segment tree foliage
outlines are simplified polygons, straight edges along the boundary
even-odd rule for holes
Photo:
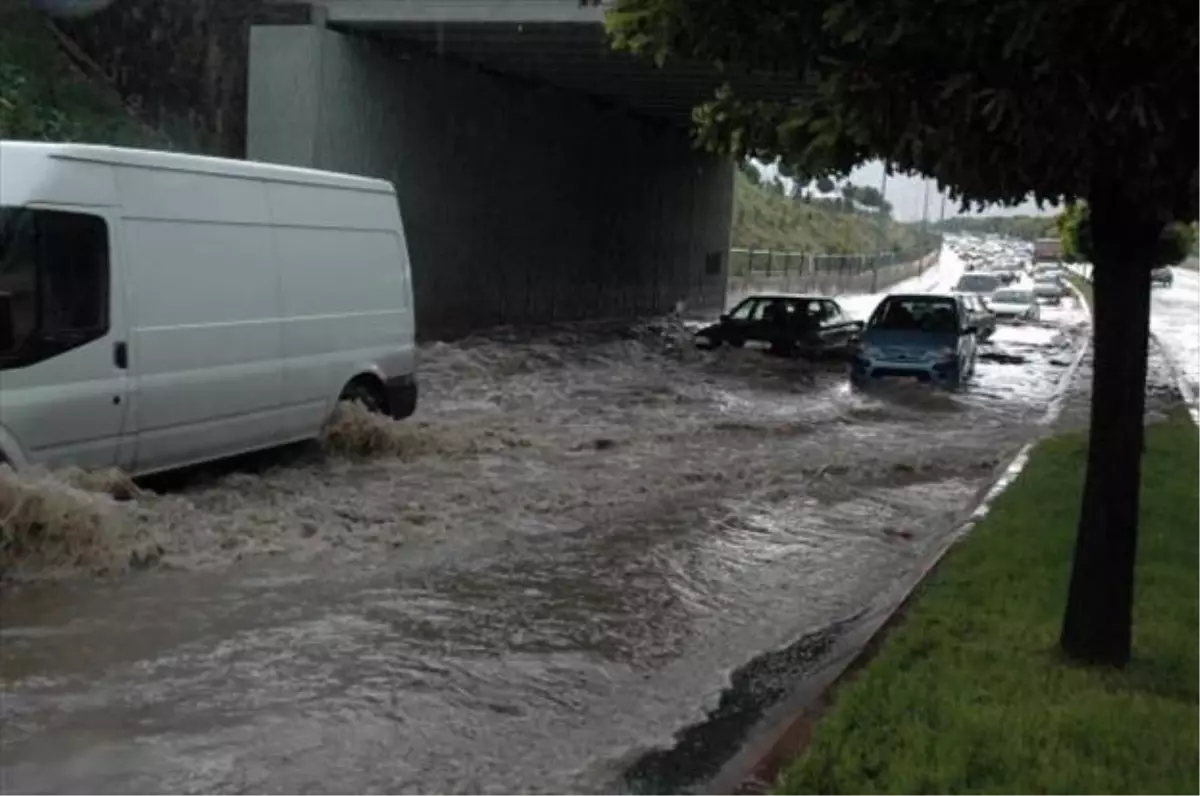
[[[784,161],[780,161],[777,165],[777,169],[780,176],[793,180],[798,185],[806,185],[813,179],[794,163]]]
[[[1019,204],[1031,193],[1044,202],[1063,203],[1118,182],[1123,195],[1162,222],[1197,217],[1196,7],[1192,0],[1161,0],[1150,12],[1128,0],[1006,0],[1002,2],[829,0],[618,0],[608,22],[617,46],[651,55],[660,63],[675,57],[715,63],[733,77],[745,70],[774,75],[792,88],[784,100],[739,96],[726,84],[711,101],[696,109],[699,143],[709,150],[797,162],[812,176],[844,175],[863,161],[882,157],[898,171],[927,174],[966,205]]]
[[[1067,260],[1090,262],[1096,257],[1091,226],[1091,215],[1086,202],[1075,202],[1066,206],[1055,220]],[[1165,226],[1160,234],[1157,247],[1153,251],[1152,265],[1177,265],[1190,255],[1196,244],[1196,228],[1194,223],[1174,222]]]
[[[1090,227],[1090,213],[1088,213],[1086,203],[1074,202],[1067,205],[1056,219],[1056,224],[1063,247],[1064,257],[1069,261],[1090,261],[1092,256],[1092,241]]]
[[[884,197],[880,191],[873,186],[859,186],[855,198],[861,204],[868,207],[877,208],[882,208],[885,203]]]
[[[828,194],[833,192],[836,187],[835,181],[828,176],[822,176],[816,179],[815,184],[817,191],[823,194]]]

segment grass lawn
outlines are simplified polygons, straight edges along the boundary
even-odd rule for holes
[[[1200,793],[1198,712],[1198,523],[1198,434],[1185,412],[1148,428],[1135,608],[1134,659],[1125,671],[1088,670],[1067,664],[1057,651],[1085,463],[1086,440],[1082,434],[1063,435],[1040,444],[1019,480],[997,500],[989,517],[939,565],[875,659],[838,691],[806,755],[783,770],[779,793]]]

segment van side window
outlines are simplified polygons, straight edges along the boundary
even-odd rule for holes
[[[58,332],[97,332],[101,335],[108,329],[109,281],[108,235],[105,222],[98,217],[74,213],[37,211],[40,243],[40,262],[42,273],[42,290],[43,332],[50,334]]]
[[[102,218],[82,213],[23,208],[0,208],[0,368],[24,367],[79,347],[106,334],[109,327],[110,262],[107,224]]]

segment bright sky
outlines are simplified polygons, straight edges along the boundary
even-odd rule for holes
[[[938,191],[934,182],[902,175],[892,175],[887,178],[886,199],[893,204],[893,217],[900,221],[919,221],[922,217],[922,207],[925,195],[925,183],[929,182],[929,219],[934,222],[940,217],[942,196]],[[856,184],[880,187],[884,169],[882,161],[872,161],[854,170],[850,176],[850,181]],[[1032,200],[1016,207],[996,207],[981,214],[975,213],[969,215],[1052,215],[1058,213],[1058,208],[1048,206],[1040,211]],[[959,215],[957,204],[947,198],[946,205],[946,218]],[[776,168],[772,165],[763,168],[764,175],[776,175]]]

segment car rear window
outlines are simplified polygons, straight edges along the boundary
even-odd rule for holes
[[[958,311],[956,302],[950,298],[934,296],[907,296],[905,297],[890,297],[884,300],[872,315],[870,322],[871,327],[883,330],[911,330],[935,333],[953,332],[957,329]]]
[[[979,274],[973,274],[961,277],[956,287],[956,291],[967,292],[992,292],[999,284],[999,279],[994,276]]]
[[[1030,303],[1034,300],[1031,293],[1024,291],[1001,290],[993,294],[992,299],[993,303],[1009,303],[1013,304]]]

